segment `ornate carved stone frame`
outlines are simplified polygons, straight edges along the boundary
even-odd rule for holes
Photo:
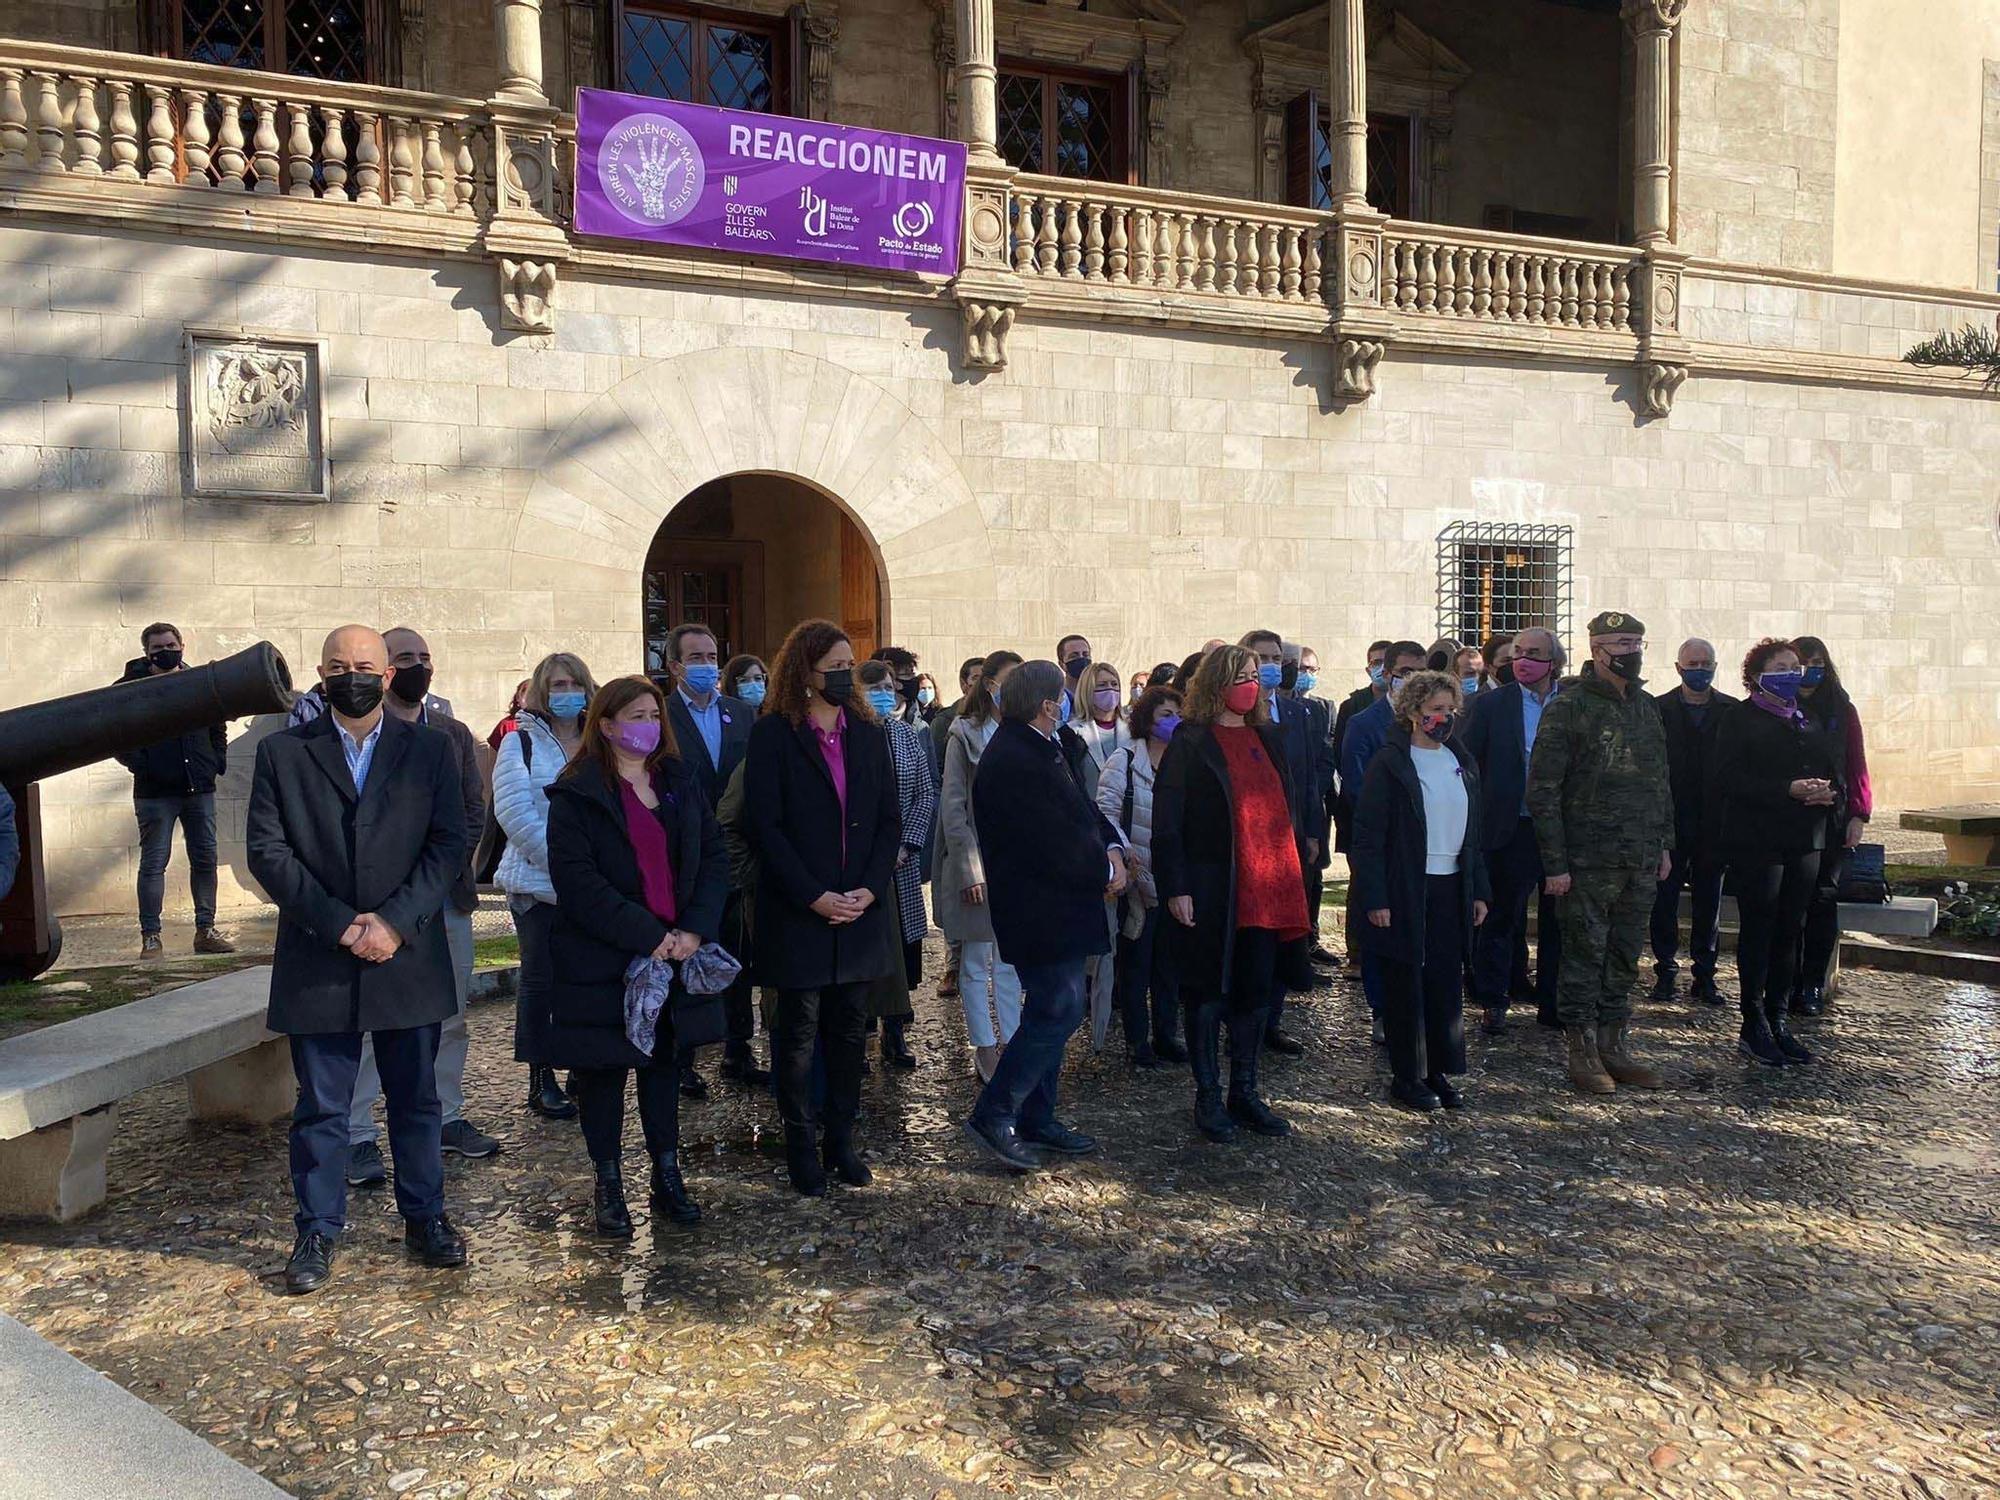
[[[326,405],[326,340],[293,332],[242,327],[189,325],[184,328],[180,397],[183,489],[189,498],[240,501],[323,502],[331,498]],[[226,378],[212,379],[217,355],[238,356]],[[292,470],[298,482],[289,486],[270,482],[270,469]]]

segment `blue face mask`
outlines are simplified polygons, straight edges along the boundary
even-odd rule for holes
[[[1283,672],[1282,663],[1261,663],[1258,669],[1258,677],[1259,685],[1266,690],[1275,690],[1281,685]]]
[[[1804,687],[1811,687],[1815,688],[1821,685],[1825,679],[1827,669],[1823,666],[1810,666],[1803,669],[1802,678]]]
[[[1385,685],[1385,669],[1380,663],[1367,667],[1367,675],[1371,684],[1376,687],[1381,687]]]
[[[1769,672],[1761,674],[1758,679],[1759,688],[1768,695],[1786,703],[1795,702],[1805,681],[1804,673],[1797,671],[1784,672]]]
[[[899,699],[895,689],[887,687],[877,687],[867,690],[866,697],[868,704],[878,717],[887,718],[895,714]]]
[[[1316,685],[1316,674],[1308,671],[1301,671],[1296,678],[1296,691],[1301,695],[1309,694]]]
[[[1477,675],[1461,677],[1461,686],[1463,694],[1469,696],[1476,694],[1480,687],[1480,680]]]
[[[931,706],[936,701],[936,693],[934,689],[928,686],[923,686],[918,689],[917,700],[920,706],[927,707]]]
[[[1711,688],[1715,674],[1715,668],[1685,668],[1679,670],[1683,682],[1688,689],[1695,692],[1705,692]]]
[[[558,719],[576,719],[584,713],[588,705],[588,695],[580,690],[554,692],[549,695],[548,708],[551,715]]]
[[[719,668],[713,663],[695,663],[683,667],[683,673],[686,685],[692,695],[705,696],[714,691],[719,681]]]
[[[736,696],[747,705],[754,707],[760,706],[765,700],[767,685],[764,679],[744,680],[739,684]]]

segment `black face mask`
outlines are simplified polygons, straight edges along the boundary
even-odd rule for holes
[[[158,648],[148,653],[148,659],[152,666],[163,672],[177,670],[183,664],[184,656],[183,648]]]
[[[422,703],[431,684],[433,676],[433,668],[425,663],[413,666],[398,668],[389,684],[389,691],[406,705],[416,705]]]
[[[1614,654],[1609,657],[1610,668],[1613,673],[1627,682],[1635,682],[1640,679],[1643,663],[1643,651],[1633,651],[1619,654]]]
[[[838,705],[844,705],[851,701],[853,689],[853,674],[851,669],[837,669],[823,673],[823,684],[818,690],[820,695],[825,701]]]
[[[917,701],[921,686],[919,679],[913,678],[898,682],[898,693],[906,703],[913,703]]]
[[[1515,681],[1512,662],[1507,662],[1494,669],[1492,677],[1495,682],[1502,685],[1510,685]]]
[[[350,719],[361,719],[372,713],[382,702],[384,685],[382,674],[370,672],[343,672],[324,677],[322,687],[327,703],[333,710]]]
[[[1072,682],[1076,681],[1091,664],[1092,658],[1087,654],[1080,654],[1069,657],[1064,663],[1065,676]]]

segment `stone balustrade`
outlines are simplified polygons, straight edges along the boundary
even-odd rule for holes
[[[0,168],[75,179],[100,179],[187,191],[237,192],[469,219],[487,218],[493,205],[492,134],[476,101],[10,40],[0,46]]]
[[[1391,222],[1384,235],[1384,304],[1395,313],[1420,318],[1458,318],[1553,329],[1631,333],[1639,319],[1634,297],[1639,263],[1636,253],[1618,248],[1407,222]]]

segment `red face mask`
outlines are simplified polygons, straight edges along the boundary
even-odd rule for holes
[[[1260,689],[1257,681],[1235,683],[1225,694],[1224,702],[1231,711],[1240,714],[1246,714],[1254,708]]]

